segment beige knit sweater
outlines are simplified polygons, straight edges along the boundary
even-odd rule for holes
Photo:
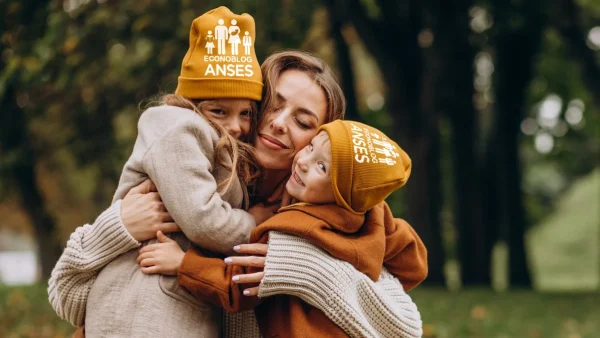
[[[297,296],[321,310],[352,337],[422,337],[422,323],[416,306],[397,280],[384,270],[379,281],[375,283],[370,278],[354,269],[349,263],[334,258],[305,240],[294,236],[273,231],[270,235],[268,252],[264,278],[258,293],[262,297],[280,294],[289,294]],[[116,256],[138,245],[123,226],[120,217],[120,202],[118,201],[98,217],[95,223],[78,228],[71,236],[63,255],[52,274],[48,289],[50,301],[59,316],[77,326],[83,323],[89,289],[99,269]],[[225,314],[223,325],[223,337],[234,338],[250,338],[259,337],[257,326],[252,311],[239,314]]]

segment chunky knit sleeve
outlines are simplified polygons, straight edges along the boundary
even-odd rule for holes
[[[82,325],[84,321],[87,298],[91,287],[99,271],[116,257],[141,245],[129,233],[124,226],[120,216],[121,200],[118,200],[98,217],[94,223],[79,227],[72,233],[62,254],[52,272],[49,281],[48,293],[50,303],[59,316],[76,326]]]
[[[265,275],[259,290],[259,298],[282,294],[293,295],[322,310],[335,324],[339,326],[351,337],[422,337],[422,323],[418,309],[410,297],[404,291],[400,282],[384,269],[379,281],[375,282],[355,269],[351,264],[334,258],[304,239],[291,235],[271,230],[269,240],[269,248],[266,260]]]

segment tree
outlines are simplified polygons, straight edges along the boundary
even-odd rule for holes
[[[441,204],[439,157],[440,153],[437,110],[432,99],[435,95],[435,61],[431,51],[424,50],[419,46],[417,37],[423,28],[423,9],[417,0],[400,2],[383,0],[374,1],[368,9],[358,0],[349,1],[334,1],[337,10],[354,25],[361,39],[382,69],[383,79],[387,87],[387,108],[393,120],[392,137],[400,142],[411,156],[414,168],[420,168],[412,171],[410,181],[405,190],[407,205],[407,218],[419,233],[428,249],[429,276],[426,283],[444,285],[443,269],[444,261],[439,219]],[[373,11],[375,15],[366,15]]]

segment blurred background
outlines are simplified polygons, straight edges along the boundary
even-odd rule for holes
[[[423,238],[429,253],[429,278],[411,294],[423,314],[425,337],[600,337],[600,138],[600,0],[459,0],[449,1],[327,0],[229,1],[103,0],[23,1],[0,0],[0,243],[0,337],[68,337],[74,329],[55,315],[47,300],[46,281],[72,229],[91,221],[110,204],[122,167],[136,138],[136,121],[144,107],[157,95],[174,91],[192,20],[209,9],[225,4],[236,13],[249,12],[257,22],[256,51],[261,62],[271,53],[285,49],[301,49],[315,52],[335,69],[348,100],[347,118],[364,121],[385,130],[412,156],[414,169],[409,184],[388,199],[396,215],[407,219]]]

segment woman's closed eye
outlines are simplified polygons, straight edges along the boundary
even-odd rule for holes
[[[296,118],[295,120],[298,125],[304,130],[307,130],[311,128],[311,126],[310,125],[306,123],[301,121],[300,119]]]

